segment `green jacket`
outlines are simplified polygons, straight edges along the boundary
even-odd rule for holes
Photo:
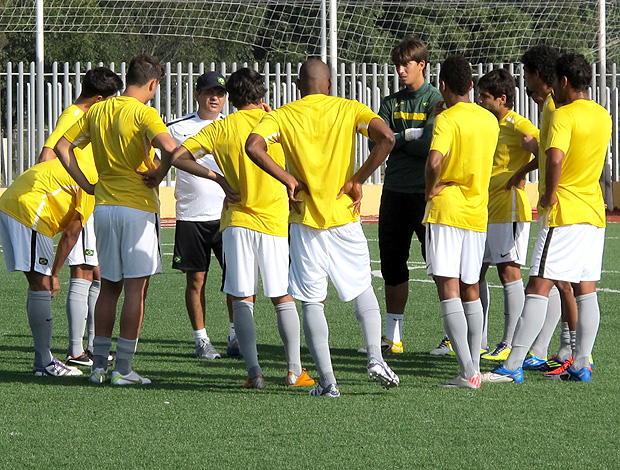
[[[380,106],[379,115],[395,133],[396,143],[387,161],[384,179],[384,187],[392,191],[407,193],[424,193],[425,187],[424,170],[430,147],[434,120],[434,111],[436,103],[442,100],[440,92],[426,81],[418,90],[412,92],[404,88],[395,93],[384,98]],[[423,136],[419,139],[406,142],[404,132],[408,128],[424,128]]]

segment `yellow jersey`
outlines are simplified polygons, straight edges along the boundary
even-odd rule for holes
[[[31,228],[35,231],[51,238],[63,231],[74,216],[76,211],[82,215],[82,224],[86,223],[86,217],[83,198],[84,192],[67,172],[58,159],[38,163],[20,175],[3,194],[0,198],[0,210],[24,225]],[[97,179],[96,171],[93,165],[83,165],[82,170],[90,182],[94,183]]]
[[[260,121],[266,113],[263,109],[239,110],[238,111],[203,128],[198,134],[186,140],[182,145],[197,159],[209,153],[213,154],[216,162],[230,186],[240,193],[241,201],[224,208],[220,224],[222,232],[227,226],[238,226],[275,236],[288,237],[288,197],[285,187],[280,182],[263,171],[251,161],[245,152],[245,143],[252,130]],[[284,156],[280,144],[269,145],[268,151],[277,164],[284,168]]]
[[[264,138],[266,142],[279,142],[282,146],[286,157],[287,169],[295,178],[305,183],[309,187],[309,192],[301,192],[298,196],[303,202],[299,204],[300,214],[291,208],[289,221],[320,229],[343,225],[360,219],[351,209],[352,200],[347,194],[337,199],[339,191],[352,177],[355,171],[355,142],[356,132],[368,137],[368,126],[371,120],[381,118],[366,106],[356,101],[319,94],[311,94],[267,114],[252,132]]]
[[[591,100],[579,99],[560,107],[554,112],[550,127],[549,148],[556,148],[564,152],[560,180],[557,191],[558,202],[550,207],[538,210],[545,226],[549,227],[585,223],[604,228],[606,224],[604,202],[599,182],[607,152],[612,130],[612,121],[609,112],[603,107]]]
[[[532,155],[521,146],[523,134],[529,134],[539,140],[539,130],[528,120],[511,109],[499,122],[499,134],[497,146],[495,152],[489,187],[489,200],[488,205],[489,223],[531,222],[532,218],[531,204],[525,190],[513,187],[509,190],[504,189],[515,172],[528,163],[531,159]]]
[[[489,185],[493,162],[493,158],[498,141],[499,125],[496,117],[490,112],[476,104],[460,102],[447,109],[437,116],[433,131],[433,136],[430,149],[440,152],[443,156],[439,184],[449,184],[436,196],[428,202],[423,222],[441,224],[479,232],[487,232]]]
[[[169,132],[155,108],[149,107],[132,97],[121,96],[95,103],[79,121],[65,133],[64,137],[77,147],[82,149],[91,143],[96,167],[99,174],[99,181],[95,188],[96,205],[109,205],[124,206],[154,213],[160,211],[157,190],[146,186],[135,170],[154,169],[154,153],[151,142],[158,134]]]

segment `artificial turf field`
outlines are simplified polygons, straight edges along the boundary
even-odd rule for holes
[[[429,356],[443,335],[436,290],[425,274],[417,241],[413,243],[410,296],[404,326],[405,354],[386,358],[401,380],[399,388],[386,391],[367,379],[364,356],[355,352],[361,345],[361,335],[350,304],[342,304],[331,289],[326,306],[334,368],[343,395],[337,400],[307,397],[307,388],[289,389],[282,385],[286,369],[271,302],[260,296],[255,309],[260,359],[268,387],[263,392],[239,388],[245,377],[244,362],[224,356],[221,360],[201,362],[194,358],[193,338],[184,303],[184,274],[170,269],[174,229],[163,229],[164,274],[152,277],[144,322],[134,368],[154,381],[150,386],[127,388],[90,385],[86,378],[32,377],[32,342],[25,311],[26,283],[23,274],[7,274],[0,261],[0,468],[210,468],[217,469],[288,468],[563,468],[619,468],[620,449],[617,431],[620,424],[620,383],[617,372],[620,290],[620,223],[609,223],[600,293],[601,325],[594,353],[595,365],[592,383],[549,382],[534,372],[526,372],[524,384],[484,384],[480,391],[441,389],[436,385],[458,373],[455,358]],[[220,353],[226,351],[227,319],[224,296],[218,292],[220,271],[215,261],[208,282],[207,330]],[[53,300],[54,332],[53,353],[63,360],[68,339],[64,303],[68,285],[68,272],[64,270],[61,295]],[[490,344],[499,341],[503,325],[503,300],[495,268],[487,275],[491,285]],[[374,273],[378,275],[377,225],[366,224]],[[384,303],[382,279],[372,278],[382,308]],[[317,376],[304,345],[301,356],[311,375]],[[492,369],[493,363],[482,361],[482,372]],[[557,351],[557,331],[549,351]]]

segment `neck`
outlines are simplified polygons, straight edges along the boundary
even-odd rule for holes
[[[219,112],[215,111],[211,111],[203,108],[198,107],[200,108],[197,110],[197,114],[200,119],[205,120],[209,120],[213,121],[214,120],[218,117],[219,113]]]
[[[144,104],[146,104],[153,96],[149,91],[147,86],[140,87],[135,85],[128,85],[122,95],[122,96],[131,97],[136,99]]]
[[[411,84],[406,86],[407,90],[412,92],[415,91],[416,91],[422,87],[425,82],[424,83],[424,79],[423,75],[420,79]]]
[[[498,120],[499,121],[500,121],[509,113],[510,109],[505,107],[501,107],[497,112],[494,112]]]
[[[461,102],[466,103],[471,103],[471,101],[469,97],[469,94],[465,95],[460,95],[450,94],[449,96],[445,96],[445,103],[447,107],[450,107],[456,104]]]
[[[237,109],[241,111],[243,110],[262,109],[264,109],[262,103],[258,103],[260,104],[248,104]]]

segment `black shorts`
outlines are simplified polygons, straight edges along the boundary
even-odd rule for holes
[[[382,192],[379,214],[379,224],[378,231],[381,267],[381,271],[386,285],[394,286],[409,281],[409,272],[407,264],[410,251],[412,237],[414,232],[421,244],[422,256],[425,260],[425,227],[422,223],[426,205],[424,193],[402,193],[388,190],[384,188]]]
[[[172,268],[184,271],[207,272],[209,268],[212,253],[214,254],[223,270],[225,270],[222,254],[222,241],[221,232],[219,231],[220,220],[203,222],[181,221],[176,221],[175,239],[173,261]]]

